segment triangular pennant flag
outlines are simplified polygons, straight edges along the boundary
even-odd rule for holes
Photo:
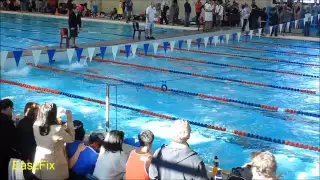
[[[292,23],[288,22],[286,24],[286,28],[289,32],[290,26],[290,24]]]
[[[298,20],[295,20],[295,26],[294,26],[296,30],[298,24]]]
[[[226,43],[228,44],[230,38],[230,34],[226,34]]]
[[[144,50],[145,54],[147,54],[149,46],[149,44],[144,44]]]
[[[209,37],[205,37],[203,38],[205,47],[206,48],[208,43]]]
[[[136,44],[132,44],[131,47],[133,57],[135,57],[137,48],[139,46]]]
[[[163,45],[165,53],[167,52],[167,48],[169,43],[167,42],[163,42]]]
[[[4,68],[5,62],[7,58],[8,52],[9,51],[2,51],[0,52],[1,54],[1,58],[0,56],[1,60],[0,58],[1,62],[1,68]]]
[[[40,59],[41,51],[42,50],[32,50],[33,57],[35,65],[37,66]]]
[[[83,48],[77,48],[75,49],[76,51],[78,62],[80,62],[81,57],[83,50]]]
[[[273,28],[273,26],[270,26],[269,29],[269,34],[271,35]]]
[[[260,38],[261,37],[262,29],[263,28],[259,28],[258,31],[258,37]]]
[[[159,43],[153,43],[154,56],[155,55],[156,55]]]
[[[284,24],[279,24],[279,32],[282,33],[283,25]]]
[[[252,39],[253,34],[253,30],[251,30],[249,31],[250,39]]]
[[[18,67],[19,63],[20,62],[23,51],[13,51],[14,56],[17,67]]]
[[[209,37],[209,44],[211,45],[213,41],[213,37]]]
[[[304,27],[305,25],[308,20],[307,16],[306,18],[303,19]]]
[[[116,59],[117,54],[118,50],[118,46],[112,46],[112,52],[114,60]]]
[[[187,40],[187,46],[189,52],[190,49],[192,40],[190,39]]]
[[[245,33],[246,41],[248,40],[249,32],[250,31],[246,31]]]
[[[48,55],[49,59],[49,64],[52,64],[54,62],[53,59],[54,56],[56,51],[53,49],[49,50],[47,50]]]
[[[233,43],[236,39],[237,35],[235,32],[232,36]]]
[[[220,38],[218,36],[214,36],[214,45],[216,46],[218,42],[218,38]]]
[[[201,42],[201,38],[198,38],[196,39],[198,48],[200,48]]]
[[[241,36],[241,32],[238,32],[237,35],[238,43],[240,40]]]
[[[173,52],[175,44],[175,41],[170,41],[170,46],[171,52]]]
[[[75,50],[74,48],[69,48],[71,49],[67,49],[67,54],[69,62],[70,63],[71,63]]]
[[[129,57],[131,48],[131,45],[125,45],[125,52],[127,59]]]
[[[91,62],[96,48],[94,47],[90,47],[92,48],[87,48],[88,53],[90,62]]]
[[[179,40],[178,45],[180,50],[182,48],[183,40]]]
[[[107,47],[103,46],[104,47],[100,47],[100,54],[102,59],[104,59],[104,58],[106,51]]]
[[[219,36],[220,43],[222,43],[223,39],[224,36],[222,35]]]

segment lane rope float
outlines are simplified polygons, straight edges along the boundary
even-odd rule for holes
[[[308,46],[294,45],[284,44],[278,43],[266,42],[256,41],[252,41],[240,40],[240,42],[243,42],[255,44],[259,44],[270,45],[274,46],[287,47],[291,47],[302,48],[317,49],[319,50],[320,48],[316,47]]]
[[[226,103],[226,102],[244,105],[262,109],[267,110],[274,112],[282,112],[290,114],[298,114],[306,116],[316,117],[320,117],[320,114],[311,113],[287,108],[280,108],[278,107],[261,104],[251,103],[252,102],[243,101],[227,98],[209,95],[198,93],[184,91],[180,90],[172,89],[167,88],[166,81],[162,82],[162,84],[161,88],[156,86],[134,82],[103,76],[101,76],[89,74],[77,72],[61,69],[49,67],[48,66],[38,65],[37,66],[31,63],[27,63],[27,65],[37,68],[44,69],[56,72],[67,73],[86,76],[91,78],[100,79],[110,80],[125,83],[131,85],[142,87],[154,90],[166,92],[172,92],[185,95],[199,97],[205,99],[215,100],[218,101]]]
[[[225,53],[213,52],[209,52],[197,50],[193,50],[189,49],[190,50],[183,48],[175,48],[173,49],[184,51],[193,52],[203,54],[214,55],[230,57],[242,57],[246,58],[255,59],[263,61],[268,61],[272,62],[285,63],[298,65],[305,66],[320,67],[320,64],[304,63],[296,62],[292,61],[282,60],[266,58],[251,56],[237,54]],[[159,45],[159,47],[164,47]]]
[[[227,44],[223,44],[219,43],[221,44],[215,44],[217,45],[211,44],[207,44],[207,46],[215,46],[228,48],[232,49],[236,49],[248,51],[253,51],[266,52],[283,54],[292,55],[306,56],[313,57],[319,57],[319,55],[315,54],[310,54],[297,52],[287,51],[289,52],[283,51],[273,50],[257,48],[248,47],[228,45]],[[192,40],[192,44],[197,44],[197,42],[193,41]],[[201,42],[202,45],[206,44],[203,42]]]
[[[101,58],[93,58],[92,60],[94,61],[108,63],[116,64],[126,66],[139,68],[143,69],[147,69],[155,71],[163,72],[168,73],[180,74],[184,75],[191,76],[208,79],[215,79],[219,80],[232,82],[249,85],[253,86],[266,87],[279,89],[284,90],[293,91],[302,93],[313,94],[317,94],[317,92],[312,90],[301,89],[274,85],[262,83],[252,82],[243,80],[239,80],[221,77],[214,76],[201,74],[186,72],[179,71],[161,68],[154,67],[150,66],[141,65],[128,63],[115,61],[103,59]]]
[[[313,146],[295,142],[273,138],[265,136],[249,133],[241,131],[228,129],[224,127],[215,126],[213,125],[186,120],[187,121],[192,125],[226,133],[238,136],[249,138],[256,139],[273,143],[281,144],[290,146],[313,151],[320,152],[320,147]],[[21,83],[13,81],[2,79],[0,79],[0,83],[4,83],[21,87],[28,89],[32,89],[32,90],[61,95],[77,99],[81,99],[87,101],[93,102],[106,105],[105,101],[95,99],[81,96],[55,90],[47,88],[43,88],[36,86]],[[181,119],[181,118],[174,117],[153,112],[136,108],[118,104],[110,103],[110,105],[116,107],[134,111],[144,114],[152,116],[170,120],[174,120]]]
[[[258,71],[275,73],[291,75],[296,76],[302,76],[314,78],[320,78],[320,76],[299,73],[287,71],[275,70],[259,68],[257,68],[246,66],[242,66],[231,64],[225,64],[208,61],[202,60],[196,60],[187,58],[183,58],[170,56],[165,56],[157,55],[147,54],[140,52],[136,52],[136,54],[143,56],[147,56],[157,58],[165,58],[174,60],[191,62],[204,64],[208,64],[220,66],[224,67],[235,68],[241,69]],[[121,53],[125,53],[125,50],[120,50]]]

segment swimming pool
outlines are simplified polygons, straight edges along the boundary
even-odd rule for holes
[[[60,40],[59,28],[68,28],[68,19],[59,19],[43,17],[29,16],[17,15],[0,13],[0,34],[1,40],[0,45],[1,51],[5,51],[19,49],[25,49],[36,48],[40,46],[59,46]],[[83,27],[81,31],[81,35],[77,39],[77,43],[95,42],[99,41],[114,40],[128,38],[132,38],[132,24],[125,25],[108,23],[95,22],[91,22],[83,20]],[[161,28],[157,28],[154,33],[156,35],[167,33],[181,32],[183,30],[167,29]]]
[[[153,56],[152,44],[149,48],[148,56],[137,54],[135,58],[131,57],[127,58],[124,53],[119,53],[114,63],[103,61],[97,56],[92,62],[84,63],[83,58],[78,64],[75,57],[70,65],[65,57],[63,61],[57,61],[50,67],[89,74],[95,70],[97,76],[106,76],[127,81],[126,83],[67,73],[63,73],[24,65],[20,64],[19,68],[4,68],[0,78],[27,84],[49,88],[77,95],[101,100],[105,99],[105,89],[108,84],[117,86],[111,88],[111,102],[136,108],[194,121],[242,131],[269,137],[292,141],[315,146],[319,146],[319,118],[278,112],[272,112],[243,104],[222,102],[191,95],[179,93],[157,91],[128,83],[128,81],[161,87],[164,83],[171,89],[203,94],[236,100],[298,110],[312,113],[319,114],[319,72],[319,66],[310,66],[320,64],[318,53],[319,43],[265,38],[253,38],[251,42],[229,43],[228,47],[217,45],[200,46],[192,45],[189,53],[185,42],[180,50],[165,53],[162,47],[158,49],[157,56]],[[295,179],[304,177],[308,179],[319,179],[319,152],[300,149],[294,147],[243,137],[236,136],[197,126],[192,126],[192,134],[189,143],[194,150],[198,152],[207,164],[212,164],[215,155],[219,156],[221,168],[228,170],[241,165],[248,161],[250,152],[261,150],[268,150],[274,152],[278,163],[278,174],[283,174],[284,179]],[[105,127],[105,106],[96,103],[57,95],[42,93],[16,86],[1,83],[1,97],[11,97],[15,104],[15,111],[21,112],[25,104],[30,101],[36,101],[41,103],[48,101],[54,102],[58,105],[72,110],[75,118],[83,121],[88,132]],[[169,131],[171,121],[120,108],[111,107],[111,126],[125,131],[127,137],[135,137],[141,129],[147,128],[153,131],[156,137],[153,149],[159,148],[161,144],[170,142]],[[228,79],[267,84],[285,88],[273,88],[246,83],[225,81]],[[311,94],[294,91],[289,88],[306,89],[317,93]],[[195,76],[191,74],[199,74],[218,77],[225,80],[212,79]],[[216,64],[205,64],[193,61],[184,60],[203,60],[207,62],[213,62]],[[253,57],[260,57],[282,61],[257,60]],[[104,59],[113,60],[112,54],[108,52]],[[168,71],[146,68],[145,66],[167,69]],[[45,60],[39,64],[49,67],[49,63]],[[241,55],[247,57],[231,56],[224,53]],[[305,74],[311,76],[300,76],[293,73]],[[139,47],[138,52],[144,52],[143,47]],[[292,53],[304,53],[305,55],[292,55]],[[178,74],[174,72],[187,72],[184,74]]]

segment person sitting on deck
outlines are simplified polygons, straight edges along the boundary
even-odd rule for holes
[[[154,138],[154,134],[149,130],[143,130],[138,136],[139,142],[141,147],[135,150],[132,150],[129,156],[128,161],[126,165],[126,179],[129,180],[138,180],[136,179],[143,180],[148,180],[150,179],[148,174],[149,168],[151,162],[152,156],[150,153],[150,150],[152,146]]]
[[[172,137],[172,141],[170,145],[163,145],[161,148],[157,149],[152,158],[151,164],[149,170],[149,177],[152,179],[189,179],[208,180],[206,167],[203,161],[199,157],[197,153],[189,148],[187,141],[190,137],[191,128],[188,122],[183,120],[176,120],[171,127]]]

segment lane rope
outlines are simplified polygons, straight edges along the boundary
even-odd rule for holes
[[[270,45],[275,46],[286,47],[290,47],[303,48],[316,49],[320,50],[320,47],[305,46],[297,45],[282,44],[280,43],[264,42],[258,41],[252,41],[240,40],[240,42],[244,42],[248,43],[257,44]]]
[[[216,55],[230,57],[242,57],[246,58],[255,59],[263,61],[268,61],[272,62],[285,63],[299,65],[305,66],[320,67],[320,64],[304,63],[297,62],[284,60],[274,59],[266,58],[251,56],[236,54],[226,53],[212,52],[208,52],[199,50],[195,50],[189,49],[190,50],[183,48],[175,48],[173,49],[184,51],[199,53],[201,54]],[[163,49],[163,46],[160,46],[159,44],[160,49],[162,47]]]
[[[282,51],[266,49],[258,48],[247,47],[239,46],[232,46],[225,44],[216,44],[216,45],[208,43],[207,46],[214,46],[223,47],[231,49],[236,49],[248,51],[253,51],[266,52],[283,54],[290,55],[308,56],[311,57],[319,57],[319,55],[315,54],[310,54],[297,52],[289,51]],[[192,44],[197,44],[197,42],[193,41],[192,40]],[[203,42],[201,42],[202,45],[206,44]]]
[[[219,80],[232,82],[249,85],[254,86],[265,87],[278,89],[292,91],[303,93],[312,94],[317,94],[317,92],[312,90],[301,89],[274,85],[262,83],[253,82],[249,81],[232,79],[228,78],[214,76],[201,74],[186,72],[179,71],[161,68],[154,67],[150,66],[141,65],[128,63],[115,61],[98,58],[93,58],[92,60],[99,62],[109,63],[138,68],[145,69],[162,72],[169,73],[180,74],[184,75],[191,76],[208,79],[215,79]]]
[[[248,138],[257,139],[273,143],[281,144],[308,150],[320,152],[320,147],[313,146],[285,140],[278,139],[250,133],[245,132],[241,131],[228,129],[224,127],[221,127],[203,123],[196,122],[188,120],[187,120],[189,123],[195,126],[201,127],[234,135]],[[81,96],[55,90],[46,88],[42,88],[37,86],[30,85],[17,82],[3,79],[0,79],[0,83],[4,83],[13,85],[25,88],[43,92],[66,96],[71,98],[80,99],[105,105],[105,101],[95,99]],[[143,114],[170,120],[174,120],[181,119],[181,118],[174,117],[149,111],[136,108],[118,104],[110,103],[110,105],[116,107],[134,111]]]
[[[274,112],[282,112],[290,114],[297,114],[314,117],[319,117],[320,119],[320,114],[311,113],[302,111],[294,110],[287,108],[280,108],[278,107],[261,104],[252,103],[250,102],[237,100],[226,98],[215,96],[185,91],[173,89],[169,89],[164,82],[161,87],[145,84],[114,78],[105,76],[101,76],[83,73],[72,71],[40,65],[36,65],[32,63],[27,63],[27,65],[37,68],[42,69],[44,69],[56,72],[67,73],[76,75],[80,75],[92,78],[110,80],[125,83],[131,85],[142,87],[158,91],[167,92],[172,92],[185,95],[199,97],[203,99],[208,99],[213,100],[238,104],[249,106],[262,109],[267,110]]]
[[[201,60],[196,60],[187,58],[183,58],[170,56],[165,56],[157,55],[147,54],[140,52],[136,52],[136,54],[143,56],[147,56],[157,58],[165,58],[174,60],[191,62],[203,64],[208,64],[220,66],[225,67],[242,69],[249,70],[253,70],[258,71],[275,73],[291,75],[296,76],[302,76],[316,78],[320,78],[320,76],[305,74],[287,71],[275,70],[265,69],[261,68],[257,68],[246,66],[242,66],[231,64],[227,64],[217,63],[209,61]],[[121,53],[125,53],[125,50],[120,50]]]

